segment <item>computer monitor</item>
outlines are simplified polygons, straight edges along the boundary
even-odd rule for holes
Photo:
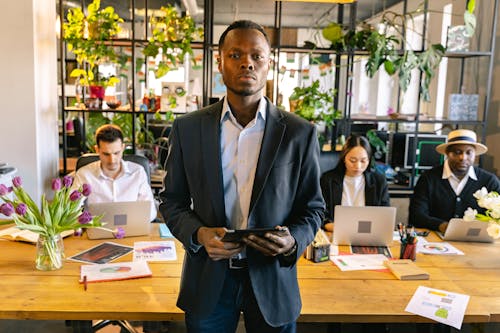
[[[442,164],[444,160],[444,156],[438,153],[435,149],[436,146],[447,142],[447,136],[443,135],[429,134],[418,134],[416,141],[414,134],[406,134],[404,167],[407,169],[412,169],[415,165],[417,169],[430,169],[435,166]]]
[[[388,150],[389,154],[388,161],[392,168],[400,167],[398,168],[405,168],[405,151],[406,137],[406,133],[395,132],[397,133],[392,133],[389,137],[389,145]]]

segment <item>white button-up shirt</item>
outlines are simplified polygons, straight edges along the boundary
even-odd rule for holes
[[[477,174],[476,176],[473,166],[469,167],[468,173],[464,176],[461,180],[456,177],[451,170],[448,163],[448,160],[445,160],[443,167],[443,170],[442,179],[448,179],[450,185],[456,194],[457,196],[461,193],[467,182],[469,178],[476,180],[477,180]]]
[[[100,161],[93,162],[81,168],[76,172],[73,187],[79,188],[85,183],[90,184],[92,190],[87,203],[111,202],[132,201],[147,201],[151,202],[150,221],[156,218],[157,213],[153,195],[146,172],[142,166],[136,163],[121,160],[122,164],[120,174],[114,179],[107,176],[102,172]]]
[[[225,97],[221,116],[221,133],[220,137],[222,170],[223,177],[225,212],[227,221],[227,227],[235,229],[246,229],[248,225],[248,221],[249,209],[256,169],[265,127],[267,102],[265,98],[261,98],[255,118],[251,121],[243,128],[237,121],[232,113]]]

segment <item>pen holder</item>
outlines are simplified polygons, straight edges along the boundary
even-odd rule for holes
[[[400,259],[410,259],[413,261],[417,260],[416,259],[416,239],[415,242],[410,243],[406,242],[401,242],[400,251]]]

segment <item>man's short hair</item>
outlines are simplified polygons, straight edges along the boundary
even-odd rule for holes
[[[218,45],[219,45],[219,51],[221,50],[225,41],[225,39],[229,31],[237,29],[252,29],[257,30],[262,33],[266,40],[267,44],[271,47],[271,45],[267,34],[262,26],[250,20],[237,20],[239,21],[235,21],[229,25],[220,37]]]
[[[121,130],[117,125],[111,124],[107,124],[100,126],[96,131],[96,145],[99,146],[100,141],[110,143],[114,142],[119,139],[123,142],[123,134]]]

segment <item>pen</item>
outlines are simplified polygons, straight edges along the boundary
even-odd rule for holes
[[[87,289],[87,278],[86,274],[83,278],[84,291],[88,290]]]

